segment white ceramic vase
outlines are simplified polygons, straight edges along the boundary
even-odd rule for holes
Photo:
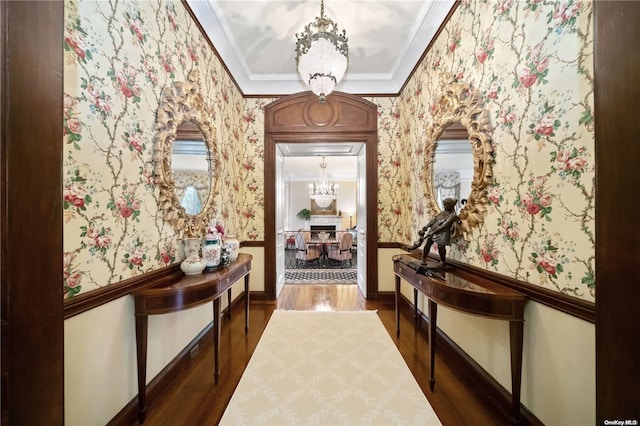
[[[184,251],[185,253],[185,258],[180,265],[181,270],[187,275],[196,275],[202,273],[206,266],[205,261],[199,256],[201,242],[199,238],[188,238],[183,240]]]
[[[237,260],[239,253],[240,244],[236,237],[232,235],[228,235],[224,240],[224,244],[229,247],[231,251],[230,256],[230,262],[233,262]]]

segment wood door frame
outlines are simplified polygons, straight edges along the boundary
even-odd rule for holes
[[[596,228],[595,256],[597,280],[595,343],[596,349],[596,424],[604,424],[605,420],[639,420],[638,396],[640,392],[640,368],[637,360],[640,353],[637,344],[629,343],[636,341],[640,332],[640,269],[637,264],[640,257],[640,222],[637,217],[640,204],[633,191],[640,186],[640,177],[636,162],[640,157],[638,107],[640,96],[638,77],[640,73],[640,58],[637,53],[637,46],[640,41],[640,28],[637,24],[640,13],[640,2],[620,1],[595,1],[594,6],[594,93],[596,188],[595,218]]]
[[[276,187],[275,164],[275,151],[278,143],[363,143],[366,147],[366,183],[367,223],[366,227],[367,261],[366,269],[367,279],[367,298],[374,300],[378,298],[377,247],[378,232],[377,215],[377,140],[377,105],[358,96],[337,92],[330,94],[325,105],[320,106],[317,96],[311,92],[303,92],[279,99],[265,106],[264,201],[265,298],[273,301],[276,297],[276,255],[273,249],[276,244],[275,219],[275,193]]]
[[[1,240],[2,372],[2,424],[37,424],[60,425],[64,423],[64,360],[62,170],[63,144],[63,65],[64,3],[57,1],[16,1],[1,3],[0,43],[2,55],[0,120],[2,193],[1,198]]]

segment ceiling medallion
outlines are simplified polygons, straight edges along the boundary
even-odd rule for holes
[[[321,0],[321,13],[314,21],[306,25],[303,32],[296,34],[296,60],[298,71],[302,79],[319,98],[320,103],[324,104],[326,98],[343,78],[348,64],[348,40],[345,29],[340,33],[337,24],[324,16],[324,1]]]

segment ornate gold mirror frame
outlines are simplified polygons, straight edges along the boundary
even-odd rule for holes
[[[159,208],[163,213],[163,218],[173,226],[179,238],[197,238],[203,235],[209,222],[213,216],[214,210],[214,200],[217,193],[217,180],[214,166],[216,149],[213,128],[210,120],[212,113],[204,101],[199,89],[199,79],[197,71],[192,71],[189,75],[186,82],[174,82],[173,87],[164,87],[156,121],[156,132],[154,138],[155,152],[154,156],[155,174],[155,181],[161,189],[158,200]],[[209,166],[211,182],[209,195],[200,212],[195,215],[187,214],[176,194],[175,181],[172,171],[172,164],[173,146],[178,128],[181,124],[188,122],[195,123],[203,135],[209,155]]]
[[[425,165],[427,179],[425,191],[427,213],[434,218],[441,210],[437,203],[433,188],[433,163],[438,140],[449,125],[459,122],[467,129],[468,137],[472,150],[474,166],[470,192],[465,205],[460,211],[459,216],[462,223],[462,230],[465,235],[474,227],[483,223],[488,201],[486,189],[488,185],[492,183],[492,176],[493,150],[491,142],[489,119],[488,111],[482,107],[482,103],[478,90],[473,88],[467,83],[458,81],[452,74],[445,73],[441,76],[440,87],[440,95],[436,101],[433,113],[433,122],[427,130],[427,143],[425,151]]]

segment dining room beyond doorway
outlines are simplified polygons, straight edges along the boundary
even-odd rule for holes
[[[265,106],[265,136],[264,143],[265,181],[264,196],[265,226],[264,244],[265,248],[265,298],[275,300],[285,284],[284,273],[284,255],[285,229],[299,229],[287,227],[284,218],[285,189],[283,172],[285,158],[290,156],[287,147],[293,150],[314,145],[322,147],[323,152],[316,153],[316,158],[337,155],[323,151],[347,147],[357,147],[357,152],[343,153],[343,157],[355,156],[357,165],[357,189],[358,197],[354,212],[358,217],[357,282],[365,298],[376,299],[378,294],[377,237],[377,221],[366,218],[375,218],[377,206],[377,175],[376,171],[377,157],[377,105],[359,96],[334,91],[321,106],[312,92],[302,92],[278,99]]]
[[[285,284],[357,284],[357,244],[354,237],[355,231],[317,230],[302,230],[287,232],[285,250]]]

